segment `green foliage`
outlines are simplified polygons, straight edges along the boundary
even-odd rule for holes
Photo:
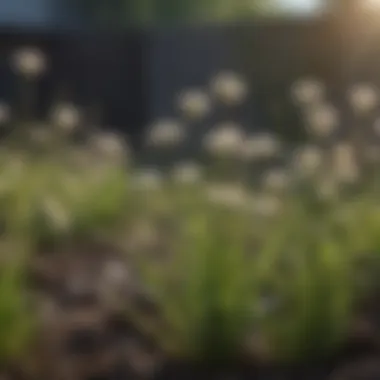
[[[158,305],[161,314],[147,325],[144,316],[133,310],[128,310],[162,345],[175,353],[200,360],[230,360],[241,352],[245,340],[251,331],[258,331],[269,347],[272,361],[285,363],[302,362],[326,357],[337,351],[347,338],[354,315],[354,303],[371,288],[359,286],[356,280],[358,273],[356,266],[363,250],[378,250],[379,209],[376,194],[369,191],[342,192],[338,197],[323,196],[318,186],[317,177],[304,181],[295,181],[290,193],[281,194],[282,212],[271,219],[252,213],[249,209],[249,198],[244,206],[211,203],[201,196],[203,185],[164,187],[157,198],[151,193],[151,201],[159,199],[160,209],[170,211],[176,225],[181,227],[182,234],[172,236],[174,242],[170,263],[155,263],[141,255],[140,268],[143,278]],[[253,354],[260,354],[256,348]]]
[[[17,172],[13,167],[14,154],[10,153],[8,157],[8,163],[3,163],[2,168],[3,172],[2,179],[6,184],[0,193],[2,207],[1,218],[7,230],[15,231],[37,242],[62,240],[76,238],[91,237],[100,230],[105,230],[113,227],[127,213],[128,198],[127,183],[124,167],[116,164],[112,166],[108,164],[104,167],[93,165],[92,171],[78,165],[74,168],[66,162],[53,158],[37,158],[32,155],[24,154]]]
[[[302,212],[287,216],[289,225],[281,252],[277,253],[276,262],[272,269],[272,291],[276,293],[280,300],[280,307],[272,313],[267,314],[263,320],[263,326],[274,350],[274,355],[277,360],[288,362],[293,361],[313,360],[326,357],[335,352],[348,336],[350,324],[353,318],[354,284],[352,280],[354,272],[353,258],[347,250],[346,241],[341,241],[335,233],[328,215],[322,217],[314,215],[312,222],[308,213]]]
[[[264,13],[272,8],[268,5],[268,1],[257,0],[243,1],[238,2],[230,0],[118,0],[77,0],[71,4],[73,9],[88,21],[95,25],[111,27],[128,25],[172,23],[176,24],[184,22],[213,21],[243,19],[253,16],[258,13]]]
[[[187,209],[180,205],[181,213],[174,216],[176,225],[181,227],[179,234],[173,238],[173,252],[168,263],[157,263],[143,257],[138,257],[143,280],[158,305],[159,315],[152,320],[129,308],[132,317],[141,322],[141,327],[153,335],[164,348],[177,355],[208,361],[232,360],[239,354],[252,331],[259,331],[269,346],[273,360],[281,362],[296,362],[335,352],[347,336],[350,322],[353,316],[353,303],[356,293],[352,280],[354,273],[354,257],[347,254],[347,242],[335,233],[330,207],[311,222],[307,206],[299,200],[291,204],[285,213],[271,221],[260,221],[245,211],[212,205],[195,194]],[[251,355],[261,354],[255,350]],[[170,204],[173,209],[173,196]]]
[[[314,143],[303,156],[298,153],[281,163],[291,183],[287,189],[262,187],[261,177],[253,191],[241,185],[247,184],[246,169],[277,158],[278,151],[270,141],[253,139],[253,145],[248,145],[250,155],[240,156],[240,150],[247,146],[240,138],[239,128],[233,125],[223,130],[215,145],[221,149],[210,149],[212,178],[202,183],[179,186],[166,182],[159,190],[148,191],[148,204],[154,211],[143,214],[147,219],[161,213],[170,217],[177,230],[166,236],[159,234],[167,245],[167,253],[161,262],[141,255],[137,258],[141,277],[158,309],[157,315],[148,316],[128,304],[129,316],[171,353],[193,359],[218,362],[232,360],[241,353],[247,339],[253,341],[253,348],[244,348],[254,355],[261,355],[266,348],[258,346],[258,335],[267,346],[270,358],[277,363],[298,363],[323,358],[336,352],[349,336],[351,324],[355,317],[355,304],[367,292],[372,292],[377,281],[371,272],[371,281],[361,284],[359,279],[368,274],[368,263],[378,265],[378,258],[370,261],[364,251],[379,251],[379,207],[377,187],[365,178],[366,166],[356,167],[355,142],[332,146],[328,145],[331,130],[326,132],[326,124],[338,128],[334,114],[328,106],[321,113],[322,117],[307,129],[308,134],[314,135]],[[297,99],[311,107],[319,104],[324,89],[320,83],[306,83]],[[233,186],[239,192],[232,194],[229,190],[220,197],[209,196],[208,185]],[[280,211],[273,213],[266,203],[259,205],[262,195],[275,197],[280,203]],[[367,260],[367,268],[364,272],[357,268],[357,263],[363,259]]]
[[[0,365],[4,366],[15,360],[20,359],[26,353],[36,328],[36,322],[28,309],[27,299],[25,297],[25,290],[24,286],[25,274],[22,265],[11,262],[2,267],[0,272]],[[11,254],[18,255],[21,253],[16,251]],[[3,256],[10,253],[2,252]]]
[[[175,252],[170,258],[170,264],[166,267],[140,259],[140,266],[144,280],[155,296],[161,311],[160,317],[168,328],[163,330],[158,329],[153,333],[164,347],[168,344],[170,349],[179,355],[189,356],[196,359],[218,360],[222,358],[229,359],[236,354],[247,327],[254,317],[254,301],[257,296],[256,280],[253,263],[254,257],[247,255],[244,245],[248,231],[245,218],[237,213],[224,210],[216,210],[198,202],[198,207],[187,212],[182,209],[182,217],[176,222],[180,224],[180,234],[174,238]]]
[[[195,360],[220,363],[236,359],[244,350],[253,355],[261,355],[264,347],[257,347],[255,333],[259,334],[268,346],[271,359],[276,362],[301,362],[334,352],[347,337],[350,323],[354,316],[354,304],[363,291],[372,290],[372,283],[361,285],[356,283],[358,259],[364,258],[362,250],[379,251],[380,210],[376,187],[361,189],[359,185],[349,186],[345,181],[355,178],[352,149],[343,149],[343,159],[334,161],[332,151],[320,149],[322,157],[313,155],[284,162],[291,184],[288,190],[262,187],[260,176],[252,189],[247,185],[250,166],[256,167],[277,158],[280,153],[275,140],[255,137],[247,139],[232,122],[222,129],[207,153],[211,160],[211,181],[188,183],[164,180],[157,187],[133,188],[118,141],[104,138],[77,151],[64,136],[71,128],[63,128],[55,139],[39,148],[16,144],[0,155],[0,221],[12,239],[19,238],[24,246],[36,248],[32,244],[49,241],[61,243],[71,239],[90,238],[101,230],[113,230],[126,220],[129,227],[142,219],[153,225],[158,236],[154,244],[147,243],[157,256],[164,251],[159,259],[153,259],[135,244],[131,260],[137,266],[135,275],[139,278],[158,308],[157,314],[147,315],[132,304],[127,305],[128,316],[155,338],[162,348],[174,355]],[[25,346],[29,328],[25,320],[24,305],[21,295],[22,271],[7,266],[0,281],[0,358],[8,359],[18,355]],[[209,95],[231,106],[239,104],[244,99],[244,84],[228,75],[222,88]],[[342,172],[349,175],[332,182],[332,191],[322,191],[324,182]],[[67,108],[58,124],[74,128],[77,117],[67,117]],[[307,83],[305,95],[319,93],[318,85]],[[280,206],[279,211],[263,200],[267,195]],[[172,131],[170,122],[163,130],[166,141]],[[214,185],[227,188],[227,192],[210,192]],[[187,110],[187,116],[193,115],[199,98]],[[324,109],[322,127],[332,115]],[[254,349],[245,343],[253,340]]]

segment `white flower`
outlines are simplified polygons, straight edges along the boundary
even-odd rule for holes
[[[295,102],[299,104],[307,104],[307,105],[319,102],[321,101],[325,93],[325,89],[324,85],[320,82],[314,79],[303,79],[294,83],[291,89],[292,96]]]
[[[159,170],[151,168],[147,168],[149,169],[142,169],[137,173],[133,176],[132,180],[135,185],[136,185],[138,189],[149,190],[156,190],[161,188],[163,182],[163,178],[161,173]]]
[[[212,81],[211,86],[211,90],[214,95],[221,101],[227,105],[234,105],[242,103],[245,99],[248,92],[248,88],[244,80],[235,73],[226,71],[218,74]]]
[[[337,180],[337,178],[331,175],[326,175],[318,180],[316,184],[316,188],[317,194],[321,199],[326,200],[332,200],[336,199],[339,195],[339,183]]]
[[[11,117],[11,110],[8,104],[1,102],[0,105],[0,125],[3,125],[9,122]]]
[[[281,209],[282,204],[279,198],[273,195],[261,194],[257,194],[253,200],[252,206],[253,208],[253,212],[259,216],[270,217],[277,215]]]
[[[355,155],[355,149],[351,144],[342,142],[337,144],[333,149],[333,173],[338,180],[342,182],[347,182],[349,183],[354,182],[358,179],[359,175],[359,167]]]
[[[284,190],[289,186],[290,182],[290,177],[286,170],[282,169],[274,169],[265,174],[265,175],[263,179],[263,184],[264,188],[269,190],[278,191]]]
[[[62,130],[69,132],[76,128],[80,124],[81,120],[81,115],[78,109],[73,104],[67,103],[63,103],[57,105],[53,108],[51,117],[53,124]]]
[[[116,159],[125,158],[129,153],[128,147],[126,141],[119,136],[115,133],[108,132],[101,132],[103,133],[98,133],[90,137],[90,144],[97,152],[104,156],[108,158]]]
[[[271,158],[278,154],[281,148],[280,143],[275,137],[267,133],[258,133],[249,137],[244,143],[242,147],[241,154],[243,158],[248,160],[265,159]]]
[[[377,106],[379,101],[379,97],[377,89],[373,86],[365,83],[361,83],[354,86],[350,89],[348,94],[350,103],[354,110],[358,112],[367,112],[373,110]]]
[[[355,150],[352,144],[348,142],[338,142],[333,148],[333,155],[336,162],[342,166],[345,166],[346,164],[350,164],[355,161]]]
[[[235,184],[210,184],[206,189],[206,195],[209,201],[218,205],[236,208],[242,208],[246,205],[247,199],[247,193],[243,187]]]
[[[339,116],[338,112],[336,108],[330,105],[326,104],[319,104],[308,111],[306,115],[307,119],[307,125],[309,129],[312,134],[318,137],[327,137],[331,135],[335,131],[339,124]]]
[[[202,172],[200,167],[198,164],[191,162],[187,162],[178,165],[174,168],[173,173],[173,177],[176,182],[183,184],[192,184],[198,182],[201,178]]]
[[[184,115],[191,119],[200,119],[206,116],[210,112],[211,108],[211,101],[208,95],[204,92],[200,90],[189,90],[180,94],[178,103],[180,109]]]
[[[175,146],[181,143],[185,136],[185,132],[184,128],[180,124],[173,120],[167,119],[165,120],[161,120],[156,123],[152,126],[148,132],[147,141],[149,146],[154,146],[158,147],[165,146]]]
[[[16,51],[12,57],[12,66],[16,73],[23,75],[25,77],[32,79],[41,76],[47,70],[47,65],[46,58],[42,51],[37,48],[31,47],[26,47],[20,49]]]
[[[231,122],[227,122],[218,126],[214,129],[209,132],[206,136],[203,143],[206,150],[211,154],[217,156],[223,156],[238,155],[241,150],[242,146],[244,142],[244,134],[240,127],[236,124]]]
[[[72,224],[72,220],[70,215],[67,210],[62,203],[61,203],[56,199],[52,197],[46,197],[42,203],[42,210],[49,222],[56,230],[61,232],[69,230]]]
[[[306,175],[313,174],[320,169],[323,163],[324,159],[323,151],[319,148],[315,146],[304,146],[296,151],[293,163],[297,172],[302,175]]]

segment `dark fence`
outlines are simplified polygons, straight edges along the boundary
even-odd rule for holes
[[[12,52],[19,47],[26,46],[38,46],[45,52],[49,61],[49,69],[38,85],[38,101],[37,112],[39,117],[45,117],[52,103],[60,99],[69,99],[86,110],[91,122],[105,124],[118,129],[122,128],[134,137],[139,134],[139,128],[146,123],[148,105],[145,96],[145,71],[144,66],[145,34],[132,30],[122,35],[106,36],[82,33],[64,32],[2,31],[0,35],[0,80],[2,84],[0,88],[0,97],[5,100],[17,104],[19,93],[18,79],[11,71],[9,61]]]
[[[47,76],[39,84],[38,109],[39,117],[44,115],[52,101],[58,98],[68,98],[85,107],[94,122],[115,128],[131,135],[134,142],[138,145],[145,126],[155,118],[176,115],[174,97],[183,88],[207,85],[211,76],[220,70],[228,69],[237,71],[246,78],[252,89],[252,95],[247,103],[235,112],[234,118],[251,128],[273,128],[292,139],[298,136],[298,114],[289,101],[289,85],[300,76],[311,75],[316,76],[328,84],[332,101],[338,106],[343,105],[345,88],[354,75],[353,67],[349,66],[355,46],[359,46],[361,42],[357,39],[354,46],[344,30],[333,18],[316,20],[263,22],[250,25],[237,25],[223,26],[141,29],[129,29],[119,34],[72,31],[0,30],[0,97],[7,101],[15,101],[17,94],[17,79],[10,71],[8,63],[10,53],[19,46],[32,45],[41,47],[49,57],[51,65]],[[375,76],[377,72],[366,66],[365,73]],[[377,62],[371,55],[370,62]]]

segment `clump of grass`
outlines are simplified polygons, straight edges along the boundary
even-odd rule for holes
[[[162,262],[149,261],[143,256],[139,257],[139,271],[152,299],[158,306],[158,315],[152,317],[142,315],[131,306],[130,315],[170,353],[181,357],[207,361],[233,360],[243,353],[255,356],[268,355],[274,362],[295,362],[326,355],[337,350],[349,333],[349,327],[353,317],[354,285],[352,281],[354,256],[347,254],[345,241],[335,234],[330,219],[330,210],[315,216],[314,223],[310,222],[308,212],[298,203],[289,205],[277,216],[262,215],[260,220],[255,210],[244,209],[237,203],[222,203],[195,194],[188,209],[179,202],[177,212],[171,214],[179,232],[171,236],[169,259]],[[267,346],[261,348],[258,341],[257,331]],[[171,210],[176,209],[173,205],[174,198],[170,197]],[[271,293],[264,293],[268,287]]]
[[[113,230],[120,221],[142,216],[152,223],[164,215],[175,227],[165,237],[166,258],[161,262],[142,255],[134,255],[141,278],[158,306],[157,316],[146,316],[129,304],[128,315],[153,336],[165,350],[179,357],[216,362],[233,360],[241,354],[252,330],[267,342],[272,360],[283,362],[306,360],[333,352],[346,338],[353,313],[353,304],[359,292],[353,281],[357,251],[379,249],[377,199],[372,190],[364,190],[360,185],[366,171],[361,151],[363,139],[357,132],[339,144],[332,140],[340,127],[340,113],[328,100],[326,87],[317,81],[298,82],[293,89],[293,97],[300,109],[312,141],[288,160],[287,147],[274,136],[266,133],[249,134],[244,127],[231,121],[220,123],[206,133],[199,162],[208,161],[204,172],[211,175],[205,179],[196,164],[174,169],[170,181],[152,173],[133,182],[127,172],[125,152],[119,139],[109,135],[91,136],[85,148],[75,150],[70,138],[83,121],[79,110],[69,104],[61,104],[53,109],[50,129],[33,135],[33,149],[16,133],[9,142],[12,149],[0,163],[4,181],[0,185],[0,216],[5,227],[32,242],[47,241],[61,242],[79,238],[90,238],[101,230]],[[163,120],[153,125],[147,137],[147,148],[165,159],[179,151],[190,134],[202,131],[215,106],[223,105],[231,109],[243,102],[248,93],[248,86],[232,73],[223,73],[212,81],[209,92],[203,89],[192,89],[179,95],[179,106],[185,121]],[[367,120],[377,101],[377,93],[360,86],[351,95],[356,118]],[[41,56],[29,51],[28,62],[16,66],[22,71],[29,89],[44,67]],[[348,217],[338,215],[348,207]],[[353,205],[352,199],[361,200]]]
[[[162,345],[178,355],[205,360],[233,358],[240,355],[253,330],[253,353],[258,355],[257,343],[259,335],[266,343],[272,360],[287,363],[323,358],[335,352],[348,336],[354,313],[354,304],[363,291],[353,279],[357,276],[356,263],[363,250],[378,249],[378,234],[377,197],[364,177],[367,163],[361,161],[356,140],[332,141],[340,126],[339,111],[327,101],[326,88],[319,81],[298,82],[293,89],[293,98],[302,109],[311,142],[289,156],[284,145],[271,135],[261,133],[250,136],[234,122],[221,123],[206,136],[203,145],[211,161],[212,182],[206,178],[179,185],[161,181],[159,192],[149,192],[150,201],[160,209],[168,211],[181,232],[173,234],[169,264],[150,262],[141,256],[140,269],[144,280],[158,305],[159,317],[147,320],[131,307],[130,312]],[[193,89],[189,95],[182,94],[180,105],[186,119],[199,124],[201,117],[211,113],[208,95]],[[178,133],[178,124],[170,123],[154,136],[155,148],[167,149],[167,143],[173,144],[179,135],[182,142],[189,131]],[[361,117],[374,103],[374,92],[362,91],[358,99]],[[217,93],[211,99],[230,99],[229,89],[244,88],[230,84],[216,86]],[[271,167],[271,161],[275,161],[276,168],[268,173],[263,167]],[[243,92],[239,90],[235,99],[240,103]],[[229,108],[237,102],[225,101]],[[250,180],[259,173],[260,180]]]
[[[328,218],[315,215],[313,221],[307,220],[311,216],[303,211],[287,215],[288,225],[281,250],[277,253],[276,260],[272,268],[272,290],[280,300],[278,308],[265,314],[263,318],[262,327],[273,351],[274,359],[281,362],[300,362],[323,359],[337,351],[347,338],[353,317],[355,294],[355,286],[352,281],[354,271],[353,258],[346,249],[346,244],[339,239],[330,226]]]
[[[12,228],[22,230],[36,241],[54,241],[61,242],[78,238],[91,238],[100,230],[111,228],[118,222],[122,221],[128,206],[128,186],[124,167],[119,165],[103,167],[97,167],[91,171],[85,168],[73,170],[71,166],[64,162],[49,160],[35,160],[31,157],[26,159],[22,174],[17,179],[8,190],[7,221],[12,224]]]
[[[174,251],[165,265],[149,263],[142,258],[139,262],[144,282],[152,292],[154,299],[159,305],[159,320],[154,320],[151,332],[161,345],[171,353],[180,357],[189,357],[195,360],[202,359],[209,360],[231,359],[240,349],[240,345],[248,324],[255,319],[255,302],[258,290],[253,262],[257,257],[246,255],[245,242],[248,235],[247,221],[241,214],[225,209],[217,210],[209,205],[198,203],[198,207],[185,213],[182,209],[182,217],[177,219],[179,230],[178,236],[173,237]],[[144,319],[141,319],[144,329]]]
[[[17,230],[38,245],[42,242],[53,242],[60,243],[75,239],[91,238],[101,230],[111,229],[126,216],[128,203],[128,187],[126,171],[127,166],[128,150],[122,138],[113,133],[94,131],[89,134],[85,127],[86,122],[82,110],[70,102],[62,101],[53,104],[48,121],[36,121],[33,114],[33,107],[36,84],[49,68],[47,57],[40,50],[33,48],[24,48],[14,54],[11,61],[12,68],[20,79],[21,87],[20,104],[7,108],[7,125],[11,128],[10,133],[3,142],[5,147],[0,164],[0,169],[2,184],[0,191],[0,218],[6,229]],[[75,141],[79,131],[86,141],[80,144]],[[16,111],[13,119],[9,121],[12,111]],[[23,117],[17,119],[17,112]]]
[[[24,260],[27,254],[27,246],[21,242],[16,242],[15,235],[10,235],[8,240],[2,244],[2,261],[0,271],[0,342],[0,365],[4,370],[10,365],[16,364],[26,356],[35,336],[37,325],[28,301],[25,284],[25,271]]]

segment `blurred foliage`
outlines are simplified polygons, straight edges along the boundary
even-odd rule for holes
[[[125,168],[115,163],[99,165],[93,164],[91,168],[79,164],[68,157],[56,157],[50,153],[50,161],[45,157],[36,157],[30,153],[24,153],[22,162],[16,162],[20,165],[15,169],[15,152],[5,156],[5,160],[2,164],[1,175],[6,184],[0,191],[1,220],[9,231],[30,238],[30,242],[34,242],[37,247],[69,239],[76,239],[91,238],[101,229],[106,230],[112,228],[116,222],[121,220],[127,211],[128,188],[124,172]],[[88,160],[94,159],[88,152]]]
[[[380,262],[379,247],[380,208],[378,175],[367,170],[378,166],[380,147],[375,145],[375,162],[360,160],[358,140],[367,142],[366,128],[373,130],[373,125],[365,122],[380,102],[379,92],[367,84],[351,88],[348,95],[360,129],[346,142],[331,139],[343,126],[328,98],[324,84],[309,78],[301,80],[292,87],[290,96],[305,116],[304,123],[313,148],[303,146],[303,156],[275,136],[246,132],[239,125],[232,122],[218,126],[202,139],[202,151],[210,160],[210,170],[215,176],[194,175],[193,171],[158,174],[135,182],[131,170],[134,163],[124,140],[114,134],[91,130],[88,137],[79,111],[71,105],[61,106],[49,124],[35,130],[33,124],[21,125],[22,140],[16,122],[0,156],[0,224],[21,247],[17,257],[23,262],[26,253],[37,250],[34,244],[49,241],[60,244],[90,238],[104,231],[122,229],[124,249],[133,268],[138,290],[157,306],[154,312],[138,309],[132,296],[126,308],[130,318],[155,339],[160,346],[172,354],[196,360],[228,361],[247,353],[252,356],[266,356],[275,362],[301,362],[335,352],[348,337],[357,299],[372,293],[379,280],[366,270],[363,276],[357,263],[368,251],[378,253],[372,264]],[[25,322],[19,273],[9,264],[0,279],[0,317],[2,321],[0,359],[6,360],[24,349],[29,326]],[[206,100],[212,98],[215,106],[233,108],[245,102],[249,92],[246,83],[239,76],[224,73],[213,79],[208,92],[189,92],[180,102],[181,116],[190,123],[202,121],[213,111]],[[172,121],[161,121],[147,131],[147,148],[166,154],[182,144],[192,129]],[[40,71],[23,58],[20,67],[27,78]],[[277,168],[284,175],[268,181],[268,174]],[[79,143],[74,137],[78,131],[84,132]],[[35,51],[29,52],[27,56],[36,62]],[[371,281],[360,283],[360,277],[371,277]]]
[[[122,26],[127,25],[173,23],[226,20],[241,19],[249,18],[258,14],[267,12],[275,9],[269,0],[244,0],[239,2],[232,0],[125,0],[76,0],[72,2],[73,9],[79,13],[81,17],[96,25],[113,26]]]
[[[2,254],[2,266],[0,272],[0,339],[0,364],[4,369],[8,365],[13,363],[21,358],[24,358],[27,353],[33,338],[37,327],[35,318],[31,314],[25,292],[25,274],[23,262],[20,262],[20,257],[24,257],[25,252],[21,252],[22,247],[17,248],[17,244],[12,244],[2,247],[1,256]],[[10,256],[10,249],[14,257],[9,261],[4,263],[4,258]]]

